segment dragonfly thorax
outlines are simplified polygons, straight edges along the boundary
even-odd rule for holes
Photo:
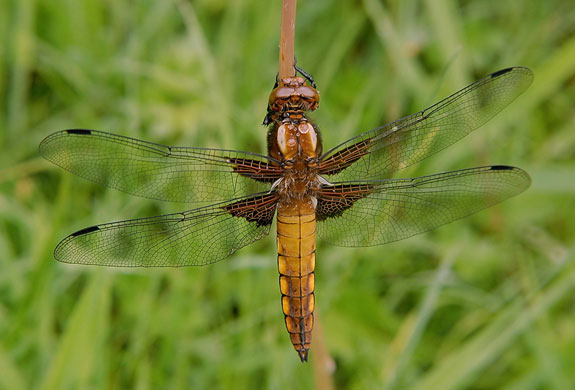
[[[281,162],[286,170],[295,171],[304,170],[316,165],[322,148],[318,130],[314,124],[307,118],[306,113],[315,110],[319,103],[319,93],[315,88],[306,84],[306,79],[295,76],[279,80],[277,87],[272,90],[268,104],[268,114],[264,123],[271,125],[268,135],[268,147],[269,155]]]

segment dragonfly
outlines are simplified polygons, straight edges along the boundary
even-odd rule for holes
[[[176,213],[95,225],[72,233],[58,244],[54,252],[55,260],[66,263],[126,267],[161,267],[204,266],[225,259],[241,248],[265,237],[275,219],[277,226],[277,258],[282,311],[291,341],[302,362],[308,361],[314,320],[316,236],[330,244],[348,247],[379,245],[407,238],[472,214],[521,193],[530,186],[530,177],[523,169],[504,165],[483,166],[412,178],[390,178],[393,173],[427,158],[463,138],[487,122],[524,92],[533,81],[533,71],[524,67],[510,67],[490,74],[424,110],[358,135],[324,152],[318,126],[307,116],[319,106],[319,94],[312,76],[295,66],[293,76],[277,80],[270,95],[264,124],[267,128],[268,155],[233,150],[167,146],[95,130],[71,129],[52,133],[40,143],[39,152],[46,159],[80,177],[127,193],[156,200],[195,203],[198,207]]]

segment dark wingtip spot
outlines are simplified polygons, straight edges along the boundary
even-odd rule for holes
[[[81,129],[71,129],[65,131],[69,134],[86,135],[91,135],[92,133],[92,131],[91,130]]]
[[[495,72],[491,74],[491,77],[494,78],[498,77],[504,74],[511,72],[514,68],[512,67],[508,68],[506,68]]]
[[[100,230],[98,226],[92,226],[80,230],[76,232],[71,235],[73,237],[75,237],[83,235],[96,231]]]
[[[494,165],[496,166],[491,166],[491,170],[513,170],[514,168],[514,167],[502,165]]]

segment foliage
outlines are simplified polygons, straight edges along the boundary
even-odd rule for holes
[[[37,145],[48,133],[65,128],[92,128],[168,144],[265,151],[265,129],[260,125],[277,69],[280,2],[242,1],[80,1],[14,0],[0,3],[0,278],[0,389],[192,388],[328,388],[331,381],[337,388],[452,389],[564,389],[574,386],[575,346],[574,263],[575,233],[575,119],[573,110],[575,73],[575,11],[568,1],[356,1],[316,0],[299,2],[296,47],[299,65],[314,75],[323,97],[316,116],[327,148],[356,134],[423,108],[489,72],[513,65],[529,66],[537,76],[533,86],[504,112],[471,136],[419,165],[400,172],[403,177],[489,164],[510,164],[526,169],[533,178],[531,190],[501,205],[424,235],[381,247],[341,249],[319,243],[316,287],[322,344],[313,346],[310,365],[301,364],[289,341],[281,313],[273,237],[254,244],[228,260],[208,267],[169,269],[114,269],[62,265],[51,258],[55,243],[72,231],[98,223],[182,210],[188,207],[145,200],[95,186],[62,171],[37,156]]]

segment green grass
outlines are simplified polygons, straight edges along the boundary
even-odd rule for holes
[[[297,63],[316,77],[322,100],[316,116],[327,149],[356,134],[418,110],[490,72],[512,65],[530,66],[536,77],[533,87],[483,129],[415,167],[400,172],[402,177],[488,164],[507,164],[522,167],[532,175],[533,185],[526,193],[474,216],[407,240],[380,247],[342,249],[319,243],[317,266],[317,311],[325,344],[313,346],[310,364],[301,365],[285,331],[279,297],[274,238],[269,238],[242,250],[226,261],[208,267],[171,269],[115,269],[61,265],[52,258],[53,247],[68,233],[97,223],[152,215],[187,208],[138,198],[99,187],[64,172],[37,156],[37,145],[48,133],[67,128],[92,128],[168,144],[265,151],[265,129],[260,125],[277,68],[280,1],[135,1],[131,2],[16,0],[0,3],[0,372],[0,389],[195,389],[318,388],[373,389],[566,389],[575,385],[575,84],[575,8],[567,1],[352,1],[320,0],[299,2],[296,45]],[[334,371],[320,373],[332,359]]]

